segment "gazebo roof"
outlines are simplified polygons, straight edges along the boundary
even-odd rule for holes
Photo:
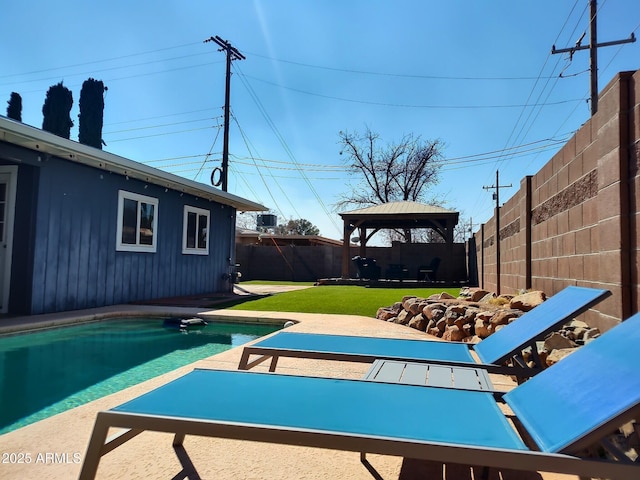
[[[440,229],[445,225],[449,224],[457,225],[459,212],[432,205],[423,204],[411,201],[400,201],[382,204],[346,212],[339,214],[345,222],[349,221],[354,227],[361,227],[378,229],[385,228],[433,228]]]
[[[411,201],[398,201],[396,202],[390,202],[363,208],[342,213],[341,216],[382,215],[403,215],[408,214],[412,215],[419,214],[456,214],[459,213],[439,206],[429,205]]]

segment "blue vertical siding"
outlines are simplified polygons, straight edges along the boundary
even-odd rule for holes
[[[178,192],[111,173],[58,159],[54,157],[43,163],[39,169],[39,180],[35,223],[34,264],[31,282],[31,314],[87,308],[165,297],[229,291],[229,282],[222,277],[228,270],[228,258],[233,256],[233,240],[235,210],[231,207]],[[116,251],[117,206],[119,189],[158,199],[157,248],[156,253]],[[210,210],[209,255],[182,255],[183,208],[186,204]]]

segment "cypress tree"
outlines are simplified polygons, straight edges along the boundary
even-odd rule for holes
[[[90,78],[83,83],[80,95],[79,104],[79,142],[100,149],[102,148],[102,132],[103,122],[104,100],[103,93],[106,89],[102,81]]]
[[[20,122],[22,121],[21,115],[22,109],[22,99],[20,95],[16,92],[12,92],[10,96],[10,100],[8,102],[7,113],[7,117],[16,120]]]
[[[43,122],[42,129],[62,137],[70,139],[70,130],[73,125],[73,122],[70,117],[70,113],[73,103],[73,99],[72,92],[61,83],[50,87],[47,93],[43,107]]]

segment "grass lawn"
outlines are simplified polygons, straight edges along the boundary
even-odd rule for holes
[[[389,306],[402,299],[406,295],[412,295],[420,297],[427,297],[435,293],[441,293],[445,291],[455,296],[459,294],[461,288],[377,288],[358,286],[318,286],[289,292],[278,293],[274,295],[241,303],[229,308],[239,310],[274,311],[311,313],[346,314],[374,317],[379,307]]]

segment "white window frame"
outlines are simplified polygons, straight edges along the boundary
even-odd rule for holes
[[[209,255],[210,223],[210,211],[205,209],[200,208],[189,205],[184,205],[183,224],[183,233],[182,254],[201,255]],[[188,214],[190,213],[195,213],[198,222],[201,215],[206,216],[206,246],[203,248],[198,248],[196,243],[196,247],[194,248],[187,247],[187,240]],[[199,229],[199,225],[196,222],[196,233]]]
[[[118,208],[117,227],[116,250],[121,251],[156,253],[157,248],[157,235],[158,209],[159,199],[142,195],[122,190],[118,191]],[[140,207],[136,208],[137,216],[137,222],[135,236],[136,240],[135,244],[122,243],[122,234],[124,207],[124,203],[125,199],[132,200],[141,203],[153,205],[154,209],[154,214],[152,228],[153,233],[151,245],[139,244],[140,224]]]

